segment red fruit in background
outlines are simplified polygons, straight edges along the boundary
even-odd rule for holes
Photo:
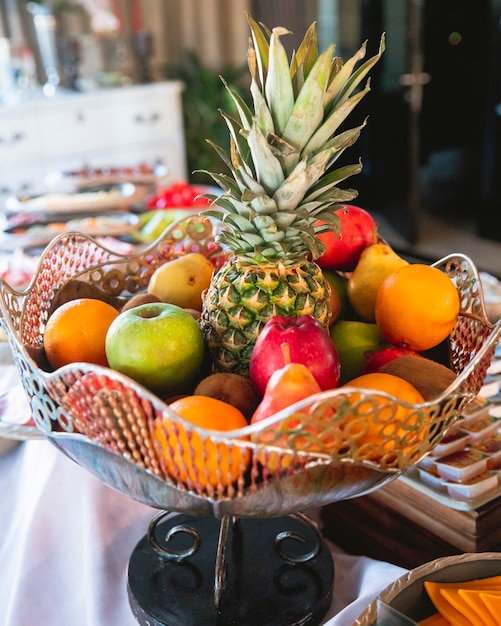
[[[376,228],[376,223],[373,217],[366,211],[359,207],[351,205],[344,205],[334,213],[340,218],[340,228],[339,233],[330,232],[322,233],[316,235],[326,246],[325,252],[315,261],[321,268],[330,268],[345,272],[353,271],[363,250],[374,241],[374,235]]]
[[[168,187],[161,187],[157,189],[155,194],[148,199],[147,206],[151,209],[187,208],[195,207],[208,208],[210,204],[209,200],[200,196],[207,191],[204,188],[192,185],[184,181],[178,181],[173,183]]]
[[[339,357],[328,332],[310,315],[303,316],[274,316],[266,323],[258,337],[252,353],[249,365],[249,376],[255,390],[259,396],[263,397],[269,379],[275,371],[282,368],[289,363],[302,363],[310,370],[322,390],[334,388],[338,385],[340,374],[340,364]]]
[[[368,359],[363,368],[362,374],[375,373],[379,372],[381,368],[389,362],[399,357],[411,355],[422,357],[419,353],[411,349],[397,346],[391,346],[380,350],[375,353]]]

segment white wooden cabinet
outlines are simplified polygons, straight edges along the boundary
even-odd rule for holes
[[[44,189],[46,180],[52,173],[91,167],[148,165],[165,164],[171,180],[187,180],[182,105],[182,83],[173,81],[80,93],[70,93],[0,107],[0,200],[4,200],[9,194],[36,193]]]

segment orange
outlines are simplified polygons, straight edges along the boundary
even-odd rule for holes
[[[46,324],[44,335],[44,347],[47,358],[51,366],[55,369],[67,364],[75,362],[86,362],[106,366],[108,365],[105,350],[105,340],[108,329],[112,322],[119,314],[118,310],[109,304],[98,299],[86,298],[79,298],[67,302],[57,308],[50,317]]]
[[[354,406],[354,411],[346,420],[345,428],[357,441],[357,447],[367,446],[367,456],[374,460],[383,453],[400,451],[404,453],[423,440],[425,429],[424,420],[414,408],[403,406],[381,396],[372,395],[374,403],[369,400],[365,401],[360,394],[355,393],[350,396],[350,401]],[[424,404],[424,398],[416,388],[405,380],[392,374],[382,373],[370,373],[356,377],[343,386],[384,392],[410,405]],[[377,421],[375,417],[376,409],[378,414]]]
[[[378,289],[375,302],[375,315],[376,323],[384,337],[392,343],[410,348],[417,351],[427,350],[437,345],[447,338],[456,323],[460,310],[460,300],[458,292],[450,278],[439,269],[425,264],[416,263],[401,267],[386,278]]]
[[[199,492],[211,488],[224,488],[237,481],[245,472],[250,460],[250,450],[239,447],[230,443],[218,443],[194,431],[187,431],[182,425],[165,416],[157,419],[155,434],[161,446],[166,470],[169,475]],[[245,427],[248,423],[242,412],[233,406],[216,398],[200,395],[190,395],[176,400],[169,405],[173,411],[192,424],[203,429],[221,432],[235,430]]]
[[[417,389],[404,379],[398,376],[381,372],[364,374],[354,378],[343,386],[356,387],[364,389],[371,389],[385,392],[410,404],[419,404],[424,402],[423,397]]]

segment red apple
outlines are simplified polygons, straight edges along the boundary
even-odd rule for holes
[[[384,348],[376,352],[368,359],[363,368],[362,374],[365,374],[377,372],[386,364],[394,359],[405,355],[422,356],[417,352],[409,348],[397,346],[389,346],[391,347]]]
[[[334,388],[338,385],[340,374],[340,361],[336,350],[330,338],[328,331],[324,328],[310,315],[303,316],[274,316],[266,323],[258,337],[252,352],[249,367],[249,377],[257,393],[263,397],[269,379],[275,371],[282,368],[288,363],[302,363],[310,370],[322,390]]]
[[[365,210],[359,207],[351,205],[344,205],[334,212],[340,219],[340,229],[338,233],[332,232],[320,233],[316,235],[324,244],[326,248],[324,252],[316,261],[320,267],[335,269],[339,271],[353,271],[363,250],[374,241],[374,236],[376,225],[374,218]]]

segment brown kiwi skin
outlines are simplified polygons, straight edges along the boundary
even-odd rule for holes
[[[404,379],[415,387],[427,402],[436,398],[456,380],[456,375],[450,368],[425,357],[410,355],[405,355],[396,358],[390,361],[380,368],[380,372],[396,375]]]
[[[225,373],[221,372],[212,374],[202,379],[196,387],[194,391],[194,395],[203,395],[213,397],[229,404],[240,410],[249,422],[260,401],[249,379],[241,375],[233,373]]]
[[[122,312],[126,311],[141,305],[151,303],[157,303],[161,302],[159,298],[153,294],[147,293],[141,293],[133,296],[122,306],[121,311]]]
[[[81,298],[89,298],[104,301],[120,311],[124,303],[124,299],[107,293],[95,285],[78,279],[70,279],[67,283],[63,284],[56,292],[48,312],[49,318],[57,308],[66,302]]]
[[[201,318],[201,312],[196,309],[188,308],[183,309],[188,312],[193,316],[195,320],[199,322]]]

